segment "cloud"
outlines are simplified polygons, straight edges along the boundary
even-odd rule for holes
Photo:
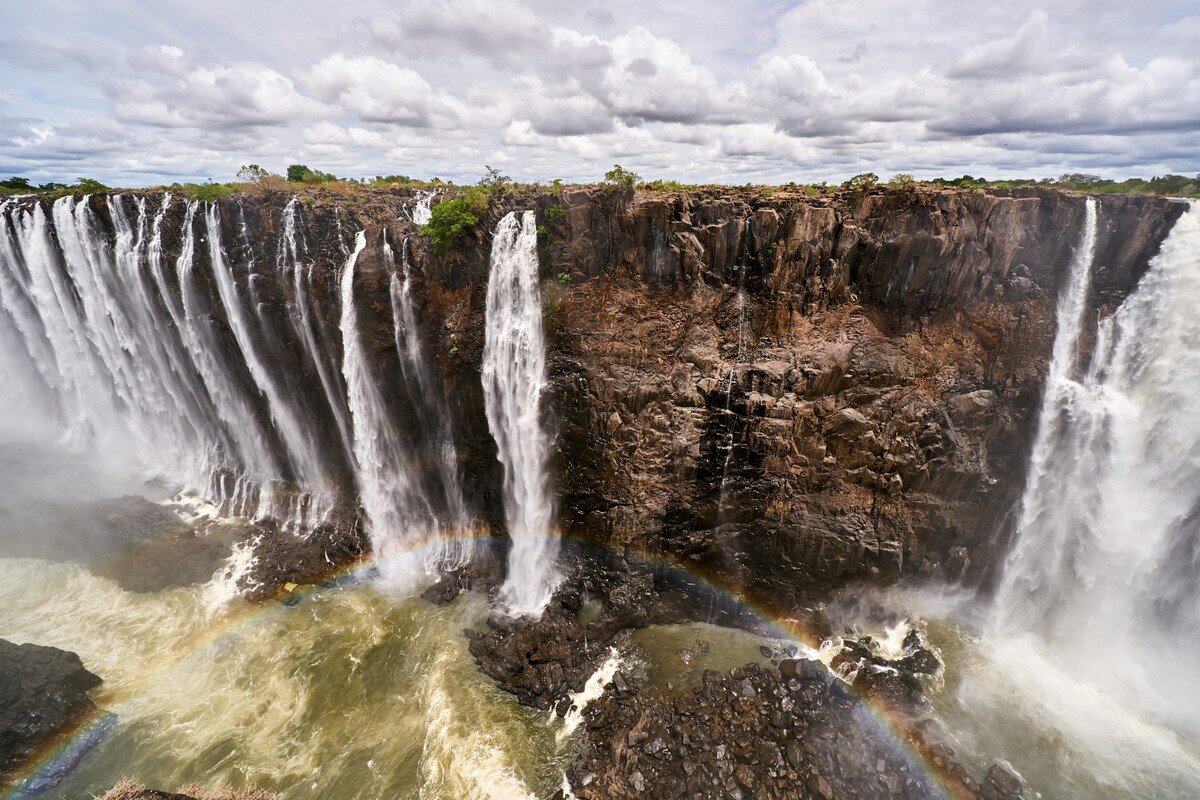
[[[323,116],[327,111],[322,105],[299,93],[291,79],[262,64],[245,63],[229,66],[201,66],[188,70],[178,77],[161,80],[150,78],[133,78],[118,84],[113,93],[114,116],[121,121],[160,127],[209,127],[220,129],[231,127],[281,124]]]
[[[454,123],[454,112],[450,104],[439,100],[429,82],[414,70],[372,57],[349,58],[339,53],[327,57],[313,66],[306,84],[316,97],[335,103],[344,111],[368,122],[380,122],[419,127],[445,126]]]
[[[162,0],[163,17],[180,20],[169,27],[146,19],[133,4],[18,5],[7,10],[0,57],[9,68],[0,95],[0,171],[22,169],[41,181],[87,172],[114,182],[231,176],[243,162],[279,169],[299,159],[341,174],[407,173],[473,181],[486,163],[501,163],[516,177],[595,179],[614,161],[649,176],[699,180],[836,180],[867,168],[878,173],[1049,175],[1076,168],[1101,173],[1196,171],[1200,156],[1200,14],[1183,4],[1151,13],[1115,0],[1066,0],[1052,6],[1030,0],[980,6],[972,0],[752,0],[734,5],[707,0],[691,4],[555,3],[545,0],[409,0],[381,8],[372,0],[349,0],[335,8],[296,6],[285,15],[265,13],[258,5],[217,0],[221,15],[198,15],[179,0]]]

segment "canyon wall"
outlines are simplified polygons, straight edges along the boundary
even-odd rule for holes
[[[561,192],[514,190],[499,194],[463,249],[446,257],[433,254],[405,212],[415,201],[408,192],[308,190],[289,210],[290,194],[247,195],[219,201],[221,241],[239,293],[253,309],[265,367],[302,398],[331,482],[344,488],[346,530],[355,529],[348,455],[339,435],[340,350],[338,280],[358,230],[366,229],[367,246],[357,261],[354,288],[364,347],[390,411],[418,455],[432,448],[401,374],[388,287],[407,237],[422,339],[444,390],[469,511],[487,527],[502,528],[500,469],[484,413],[480,371],[491,229],[507,210],[536,210],[551,389],[544,400],[549,427],[556,433],[553,478],[562,533],[608,552],[673,565],[782,606],[827,585],[908,578],[985,582],[1007,541],[1006,520],[1017,500],[1054,332],[1054,300],[1080,236],[1085,198],[1064,192],[881,191],[817,196],[732,188],[658,194],[585,187]],[[1183,207],[1163,197],[1103,196],[1090,314],[1107,313],[1129,293]],[[271,412],[242,361],[226,307],[220,304],[208,247],[198,246],[194,266],[200,300],[234,376],[267,431]],[[186,204],[175,198],[161,218],[163,262],[174,265],[185,240]],[[107,237],[115,238],[110,204],[136,201],[128,195],[87,199]],[[300,304],[312,311],[313,348],[303,342],[295,322]],[[149,207],[162,208],[163,195],[140,193]],[[285,219],[295,211],[296,231],[286,232]],[[315,349],[326,368],[323,376],[310,355]],[[414,471],[434,468],[419,456]]]

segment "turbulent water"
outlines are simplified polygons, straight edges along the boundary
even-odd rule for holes
[[[257,784],[286,798],[394,798],[523,800],[546,794],[558,785],[569,751],[555,743],[559,722],[519,706],[476,671],[460,630],[480,623],[486,612],[481,598],[467,595],[451,606],[436,608],[420,600],[400,602],[365,585],[318,591],[295,606],[244,607],[236,604],[212,615],[200,587],[146,595],[129,593],[74,566],[0,559],[0,636],[73,650],[105,680],[96,697],[99,706],[116,714],[116,726],[63,782],[43,796],[81,798],[100,793],[124,775],[172,790],[194,780],[204,786]]]
[[[526,211],[519,217],[511,212],[499,222],[493,240],[487,298],[483,378],[486,416],[504,469],[504,502],[507,528],[512,541],[507,577],[501,591],[501,601],[513,614],[537,614],[545,607],[558,580],[555,564],[557,545],[552,536],[553,505],[547,482],[548,437],[541,419],[541,399],[547,381],[538,270],[536,222],[533,212]]]
[[[1200,734],[1200,558],[1200,314],[1200,208],[1193,206],[1179,219],[1135,291],[1112,316],[1101,323],[1090,362],[1080,355],[1080,328],[1096,222],[1094,205],[1090,205],[1089,225],[1059,310],[1059,327],[1016,540],[997,599],[996,633],[1009,637],[1030,632],[1045,642],[1052,660],[1124,701],[1178,728]]]

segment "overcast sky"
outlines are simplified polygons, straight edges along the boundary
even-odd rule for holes
[[[254,162],[278,172],[294,161],[350,177],[396,174],[474,181],[489,163],[520,180],[595,180],[614,162],[652,177],[739,183],[838,180],[859,172],[1043,177],[1079,170],[1117,177],[1200,172],[1200,2],[905,0],[722,1],[573,0],[287,0],[145,0],[0,0],[0,174],[66,182],[85,175],[126,187],[192,180],[230,180],[240,164]]]

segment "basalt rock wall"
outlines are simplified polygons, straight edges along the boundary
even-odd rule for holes
[[[355,506],[334,396],[342,395],[339,278],[358,231],[366,230],[367,247],[357,262],[354,289],[363,341],[376,378],[400,428],[421,453],[422,432],[400,374],[388,287],[397,262],[385,256],[385,240],[400,259],[407,238],[423,342],[446,396],[468,504],[476,518],[498,529],[502,520],[499,464],[484,414],[480,379],[490,232],[503,213],[527,208],[537,213],[551,387],[545,399],[546,421],[557,435],[553,475],[562,532],[608,551],[651,559],[783,604],[806,591],[855,580],[886,582],[909,578],[984,580],[1005,544],[1005,520],[1018,498],[1053,336],[1055,298],[1083,232],[1084,196],[1036,189],[1000,194],[960,191],[883,191],[815,196],[749,189],[650,194],[588,187],[557,192],[507,191],[493,196],[489,212],[458,252],[436,256],[404,212],[415,200],[409,192],[308,190],[289,210],[290,195],[266,193],[219,200],[222,243],[242,299],[254,309],[265,362],[305,403],[330,472],[345,484],[350,509]],[[1184,206],[1163,198],[1112,196],[1099,199],[1100,230],[1093,273],[1092,314],[1110,312],[1134,286]],[[271,412],[246,373],[203,246],[194,253],[198,289],[229,362],[268,432]],[[163,217],[162,247],[170,283],[189,222],[185,203],[175,199]],[[89,198],[99,226],[112,230],[110,204],[136,202],[128,196]],[[141,194],[152,214],[165,201],[162,193]],[[284,222],[294,212],[294,236]]]

